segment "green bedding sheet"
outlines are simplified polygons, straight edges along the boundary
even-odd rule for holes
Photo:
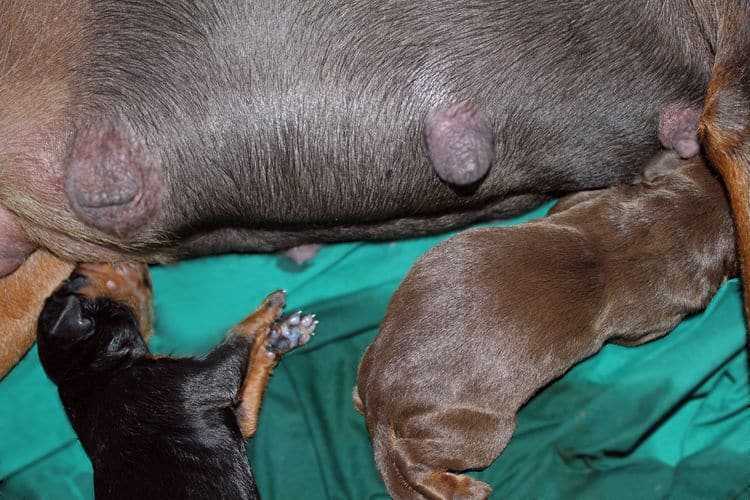
[[[507,449],[488,470],[472,473],[494,487],[493,498],[586,499],[709,499],[750,498],[750,395],[739,282],[733,279],[722,288],[705,312],[685,320],[667,337],[633,349],[608,344],[598,355],[578,365],[522,408],[516,433]],[[176,354],[201,353],[220,341],[225,331],[252,310],[268,292],[282,287],[288,291],[288,312],[298,308],[319,314],[320,326],[312,342],[282,359],[268,387],[257,434],[247,448],[264,499],[354,499],[389,498],[376,472],[363,419],[354,409],[350,398],[359,359],[376,332],[392,292],[416,258],[447,235],[394,242],[327,245],[311,262],[299,267],[276,255],[227,255],[153,268],[157,333],[151,344],[155,351]],[[0,498],[93,498],[91,466],[67,422],[52,384],[45,378],[35,348],[0,384]],[[508,222],[515,223],[543,214],[547,206]]]

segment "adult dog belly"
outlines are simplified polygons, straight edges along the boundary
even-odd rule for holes
[[[710,26],[691,6],[671,1],[655,12],[649,2],[486,2],[433,0],[425,2],[257,2],[218,0],[197,5],[178,2],[143,3],[92,0],[80,18],[76,49],[70,50],[65,99],[51,95],[44,99],[65,101],[54,131],[59,140],[31,145],[44,164],[48,184],[34,184],[36,163],[28,161],[10,177],[2,199],[37,245],[55,247],[61,254],[99,259],[120,252],[148,259],[174,252],[188,254],[237,250],[271,250],[308,242],[399,237],[454,227],[481,218],[516,213],[560,192],[605,186],[633,178],[644,159],[659,147],[660,123],[684,109],[699,109],[708,79]],[[483,153],[492,152],[490,170],[478,182],[460,188],[440,180],[433,170],[424,123],[439,110],[459,105],[477,113]],[[457,140],[449,137],[441,151],[464,146],[473,129],[470,125]],[[53,154],[43,155],[47,143],[55,147]]]

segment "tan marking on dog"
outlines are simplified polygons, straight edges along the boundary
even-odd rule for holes
[[[0,380],[4,377],[23,356],[33,344],[36,336],[36,328],[37,320],[46,299],[73,270],[74,264],[64,261],[45,251],[40,250],[33,253],[20,268],[10,275],[0,280],[0,324],[2,328],[0,335]]]
[[[280,318],[285,302],[285,294],[281,292],[275,292],[266,298],[261,306],[233,329],[233,333],[252,337],[254,341],[249,356],[249,366],[238,397],[240,404],[237,414],[242,432],[245,439],[249,439],[255,434],[260,410],[264,393],[273,370],[280,357],[267,351],[266,347],[272,324]]]
[[[152,296],[148,267],[143,264],[129,262],[127,263],[87,263],[79,264],[76,268],[76,272],[86,277],[89,281],[77,291],[91,299],[103,296],[128,305],[134,312],[139,321],[140,333],[147,342],[153,333],[153,319]]]

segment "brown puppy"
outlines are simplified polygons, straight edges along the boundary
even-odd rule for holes
[[[377,464],[389,492],[396,498],[486,498],[491,491],[488,485],[455,472],[486,467],[502,452],[515,430],[517,410],[536,392],[579,361],[597,352],[606,341],[635,345],[660,337],[674,327],[684,316],[702,309],[725,280],[737,273],[733,225],[721,183],[700,159],[680,160],[676,154],[664,152],[646,165],[641,183],[563,197],[546,218],[514,227],[469,230],[435,247],[415,264],[392,298],[378,335],[363,357],[354,394],[355,405],[365,415]]]

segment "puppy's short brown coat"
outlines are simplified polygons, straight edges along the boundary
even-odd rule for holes
[[[567,371],[575,363],[597,352],[606,341],[635,345],[666,335],[684,316],[704,308],[722,283],[737,273],[734,228],[721,183],[700,159],[682,160],[665,151],[645,166],[641,183],[563,197],[548,217],[515,227],[469,230],[433,248],[415,264],[391,300],[379,333],[361,361],[353,400],[366,418],[377,465],[389,492],[396,498],[486,498],[491,491],[488,485],[456,472],[487,467],[504,449],[516,428],[516,411],[541,388]]]

